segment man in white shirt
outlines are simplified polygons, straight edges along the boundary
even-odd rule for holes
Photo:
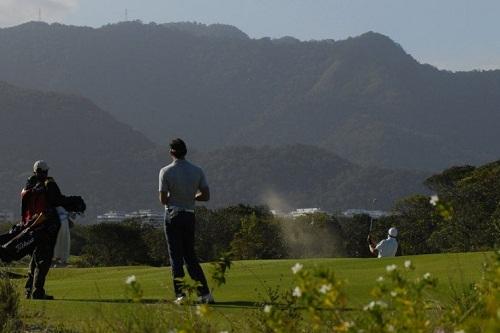
[[[368,240],[370,252],[378,256],[378,258],[385,257],[392,257],[396,256],[396,254],[398,247],[398,243],[396,238],[398,234],[398,230],[394,227],[391,227],[388,231],[388,237],[375,245],[369,234],[368,236]]]
[[[174,139],[170,144],[170,154],[173,159],[172,163],[161,169],[159,175],[159,200],[165,207],[165,233],[167,240],[169,253],[177,304],[183,304],[186,296],[182,289],[182,283],[179,279],[184,278],[184,263],[191,278],[200,283],[198,290],[201,303],[215,303],[209,290],[206,278],[195,254],[195,217],[194,213],[195,201],[208,201],[210,197],[209,187],[202,169],[186,160],[187,147],[182,139]]]

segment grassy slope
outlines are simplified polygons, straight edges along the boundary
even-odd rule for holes
[[[228,283],[214,292],[217,301],[216,310],[222,314],[232,316],[241,316],[242,312],[255,308],[253,303],[265,301],[266,288],[278,286],[282,289],[293,286],[293,276],[289,267],[299,261],[307,268],[317,265],[328,266],[335,270],[340,278],[348,280],[346,291],[350,301],[350,305],[357,308],[367,303],[370,297],[369,293],[377,277],[384,274],[386,265],[394,263],[402,266],[405,260],[411,259],[417,268],[415,274],[431,273],[439,278],[440,283],[436,294],[431,296],[445,302],[449,301],[451,294],[449,280],[457,287],[479,279],[481,272],[481,265],[487,255],[483,253],[427,255],[384,259],[326,259],[243,261],[235,262],[228,275]],[[59,300],[51,302],[31,301],[23,301],[22,306],[27,321],[39,321],[44,319],[52,323],[63,322],[71,326],[86,326],[92,320],[103,320],[129,310],[138,305],[124,303],[124,279],[133,273],[144,288],[144,298],[156,308],[166,308],[170,311],[176,311],[174,306],[163,301],[173,298],[169,268],[137,267],[115,267],[113,268],[67,269],[51,269],[47,284],[47,290]],[[205,266],[206,273],[211,270]]]

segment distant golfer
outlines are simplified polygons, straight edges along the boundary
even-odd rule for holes
[[[191,278],[202,285],[198,288],[199,301],[203,303],[215,303],[211,294],[205,276],[195,253],[195,217],[194,213],[195,201],[208,201],[210,197],[209,187],[202,169],[186,160],[187,147],[183,140],[178,138],[171,141],[170,146],[170,152],[173,162],[160,170],[159,177],[159,200],[165,207],[165,230],[173,278],[174,289],[176,296],[175,303],[180,304],[186,301],[186,296],[182,289],[182,282],[178,280],[185,276],[183,265],[185,264]]]
[[[369,248],[372,253],[378,256],[378,258],[385,257],[392,257],[396,256],[396,254],[398,247],[398,243],[396,238],[398,234],[398,230],[394,227],[391,227],[388,231],[388,237],[375,245],[369,234],[368,237]]]

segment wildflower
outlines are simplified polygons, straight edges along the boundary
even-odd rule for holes
[[[424,274],[423,277],[426,281],[427,280],[431,278],[431,274],[428,272]]]
[[[302,291],[298,286],[296,287],[295,288],[292,295],[296,297],[301,297],[302,295]]]
[[[135,282],[136,282],[136,276],[134,275],[130,275],[132,276],[127,277],[126,282],[125,280],[126,284],[128,284],[129,285]]]
[[[391,272],[397,269],[397,265],[393,264],[391,265],[386,266],[386,270],[387,272]]]
[[[385,281],[383,280],[385,280],[383,276],[379,276],[377,279],[377,282],[381,283]]]
[[[465,333],[465,331],[463,330],[459,330],[457,331],[453,332],[455,333]]]
[[[379,308],[387,308],[387,303],[386,303],[382,301],[371,301],[369,304],[364,307],[365,312],[366,311],[369,310],[373,310],[378,307]]]
[[[265,305],[264,310],[265,313],[270,313],[272,308],[272,306],[270,305]]]
[[[390,324],[388,324],[387,327],[387,331],[392,332],[396,331],[395,330],[394,326]]]
[[[319,290],[320,293],[325,294],[332,289],[332,285],[330,284],[325,284],[321,286]]]
[[[432,195],[430,200],[429,202],[432,206],[436,206],[439,200],[439,197],[436,195]]]
[[[196,314],[201,317],[206,316],[208,314],[208,310],[209,310],[207,305],[205,304],[201,305],[196,306]]]
[[[410,269],[412,267],[412,263],[411,260],[406,260],[404,263],[404,265],[406,269]]]
[[[392,297],[396,297],[398,293],[395,291],[391,291],[390,294]]]
[[[227,331],[221,331],[218,333],[230,333]]]
[[[303,265],[299,263],[297,263],[291,268],[293,273],[293,274],[297,274],[301,269],[302,271]]]

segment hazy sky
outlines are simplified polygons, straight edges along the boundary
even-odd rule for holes
[[[253,38],[291,36],[304,40],[332,38],[336,40],[358,35],[370,30],[386,34],[404,47],[406,51],[422,62],[429,63],[443,69],[458,70],[483,69],[500,69],[500,0],[292,0],[143,0],[139,1],[125,0],[0,0],[0,27],[10,26],[38,18],[40,8],[43,21],[97,27],[106,24],[125,20],[125,8],[129,19],[139,19],[145,22],[195,21],[205,23],[223,23],[236,26]]]

